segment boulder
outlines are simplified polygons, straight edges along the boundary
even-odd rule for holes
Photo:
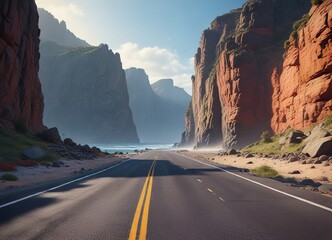
[[[44,140],[48,142],[55,143],[57,143],[62,140],[61,139],[58,129],[55,126],[54,128],[50,128],[44,131],[37,136]]]
[[[247,154],[243,157],[246,158],[250,158],[255,157],[250,153],[248,154]]]
[[[292,156],[289,158],[289,162],[295,162],[299,160],[299,157],[297,156]]]
[[[231,149],[228,151],[228,155],[236,155],[238,153],[235,149]]]
[[[322,184],[322,185],[318,187],[318,189],[319,191],[324,193],[328,193],[332,194],[332,184]]]
[[[324,129],[322,124],[317,125],[315,128],[314,128],[310,134],[304,141],[304,143],[308,143],[318,139],[326,137],[331,135],[328,131]]]
[[[288,140],[287,143],[301,143],[303,139],[305,139],[307,137],[302,131],[296,130],[298,131],[293,131],[289,133],[288,138],[287,136]]]
[[[64,144],[68,145],[69,146],[74,147],[78,145],[70,138],[66,138],[65,140],[64,138]]]
[[[329,158],[329,156],[325,155],[321,155],[319,158],[320,161],[327,161]]]
[[[332,155],[332,137],[330,136],[328,137],[321,138],[313,141],[308,142],[307,144],[302,151],[302,153],[307,154],[312,157],[318,157],[322,155]]]
[[[46,155],[47,152],[43,149],[39,147],[34,147],[30,148],[24,151],[22,155],[25,158],[36,160],[40,159],[41,158]]]

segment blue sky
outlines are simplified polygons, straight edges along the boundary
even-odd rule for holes
[[[38,7],[43,7],[60,20],[66,21],[68,28],[76,35],[94,46],[104,42],[114,51],[120,53],[124,68],[133,67],[139,67],[145,69],[150,78],[150,82],[154,82],[162,78],[173,78],[176,85],[183,87],[191,93],[191,77],[194,73],[193,58],[199,45],[200,38],[204,29],[208,28],[213,18],[228,12],[233,9],[241,7],[246,1],[242,0],[158,0],[43,0],[36,0]]]

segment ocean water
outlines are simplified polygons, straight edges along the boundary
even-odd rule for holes
[[[129,145],[123,144],[104,144],[94,145],[99,148],[103,151],[105,151],[109,153],[120,152],[127,153],[133,152],[136,150],[140,151],[143,150],[147,149],[154,150],[164,150],[171,149],[173,146],[173,144],[147,144],[142,143],[138,144],[127,144]]]

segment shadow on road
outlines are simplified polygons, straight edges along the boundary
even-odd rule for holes
[[[131,160],[107,171],[67,185],[48,192],[69,192],[75,189],[87,187],[89,186],[88,181],[92,179],[105,178],[145,178],[154,160],[155,159],[147,159],[143,160],[135,159],[131,159]],[[4,208],[0,208],[0,226],[18,217],[41,208],[57,203],[62,200],[58,198],[46,197],[42,194]],[[193,175],[198,176],[213,172],[218,172],[222,173],[223,171],[219,169],[207,167],[205,168],[184,168],[178,165],[173,164],[170,160],[157,160],[157,162],[154,173],[154,177],[161,177],[181,175],[186,176],[191,176]],[[57,182],[52,184],[46,184],[37,188],[30,192],[26,190],[10,196],[1,198],[0,205],[14,200],[46,190],[64,183],[65,183],[64,179],[62,183]],[[242,170],[232,167],[225,167],[224,169],[233,172]],[[86,176],[94,172],[86,171]]]

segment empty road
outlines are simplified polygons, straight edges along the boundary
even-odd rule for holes
[[[169,239],[173,240],[180,239],[200,240],[211,239],[297,239],[306,240],[332,239],[332,198],[297,188],[269,179],[255,177],[226,166],[215,166],[186,157],[174,152],[158,151],[150,151],[135,158],[126,160],[99,173],[68,183],[63,182],[61,186],[49,186],[13,196],[0,198],[0,239],[98,239]]]

